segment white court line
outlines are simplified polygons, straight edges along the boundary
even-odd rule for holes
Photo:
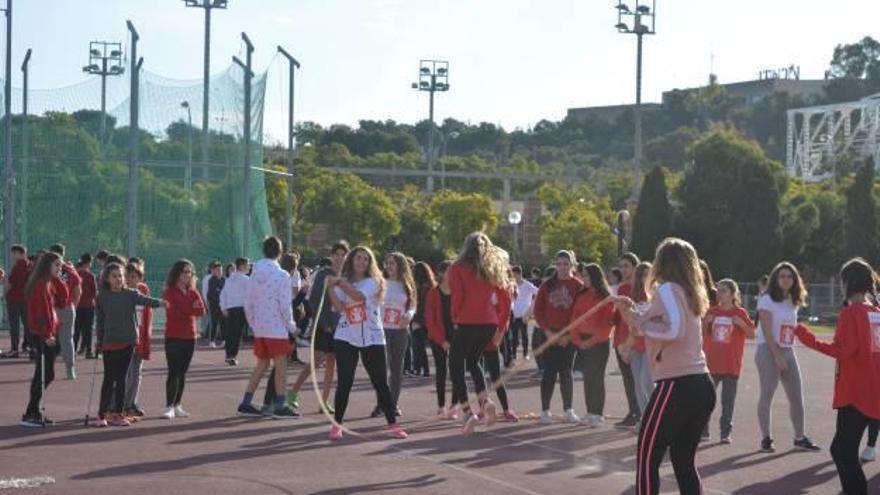
[[[0,479],[0,490],[11,489],[20,489],[35,488],[44,485],[53,484],[55,483],[55,479],[49,476],[37,476],[39,477],[23,478],[8,478]]]

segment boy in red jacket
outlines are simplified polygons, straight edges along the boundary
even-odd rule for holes
[[[845,307],[840,311],[833,342],[819,341],[807,327],[798,324],[794,333],[804,345],[836,359],[837,369],[833,402],[833,408],[838,410],[835,436],[831,446],[831,454],[837,468],[843,491],[847,494],[868,494],[867,481],[859,460],[858,451],[861,439],[870,422],[880,420],[880,334],[880,309],[875,305],[873,297],[876,293],[874,273],[870,265],[859,257],[846,262],[839,273],[846,298]]]
[[[47,253],[40,257],[27,284],[25,292],[27,303],[27,317],[31,325],[31,346],[36,351],[35,367],[30,388],[30,397],[26,411],[22,418],[21,425],[28,427],[40,427],[53,423],[42,413],[42,400],[43,392],[54,379],[54,362],[58,349],[56,338],[59,322],[54,303],[56,298],[67,298],[66,285],[60,280],[61,260],[57,254]]]
[[[30,346],[28,339],[27,308],[25,293],[26,284],[31,267],[25,247],[17,244],[11,247],[10,251],[14,265],[11,270],[7,281],[5,298],[10,330],[10,340],[11,348],[8,357],[19,357],[19,345],[22,352],[27,352]],[[23,329],[23,340],[21,336],[20,329]]]
[[[138,418],[142,417],[146,414],[137,402],[143,366],[144,361],[150,360],[152,339],[152,313],[153,309],[149,306],[137,306],[138,328],[138,341],[135,347],[133,357],[126,376],[126,391],[124,401],[124,416]],[[144,277],[143,264],[130,263],[126,267],[125,271],[126,285],[137,290],[142,295],[151,296],[150,288],[143,281]]]

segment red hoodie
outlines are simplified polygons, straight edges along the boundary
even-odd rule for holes
[[[583,343],[587,343],[591,346],[609,341],[613,325],[615,308],[613,304],[608,304],[598,310],[595,314],[582,323],[573,328],[570,333],[573,345],[579,346]],[[575,319],[584,314],[604,299],[597,291],[590,288],[581,291],[577,296],[572,309],[571,318]]]
[[[196,323],[196,318],[203,316],[206,312],[205,306],[201,296],[195,289],[189,288],[184,291],[176,287],[166,288],[163,294],[163,298],[168,304],[166,311],[166,319],[165,338],[188,340],[195,340],[197,336]]]
[[[485,280],[479,279],[472,267],[457,262],[451,265],[447,274],[450,289],[452,321],[457,325],[495,325],[500,327],[508,322],[499,320],[500,314],[497,307],[510,307],[510,296],[507,290],[496,287]],[[493,302],[493,293],[495,297]]]
[[[747,311],[741,307],[736,307],[726,310],[716,305],[709,308],[707,315],[713,315],[714,319],[711,325],[704,325],[703,348],[710,373],[714,375],[726,375],[739,376],[742,368],[744,346],[747,334],[754,336],[755,328]],[[735,317],[739,317],[748,326],[745,328],[736,325],[731,321]]]
[[[79,274],[71,263],[67,262],[62,264],[61,271],[61,280],[66,286],[66,290],[63,294],[63,298],[60,293],[56,295],[55,304],[57,309],[62,309],[67,308],[72,305],[77,305],[79,301],[74,301],[73,298],[75,289],[81,286],[82,281]]]
[[[628,339],[629,333],[629,327],[624,318],[617,312],[615,312],[615,327],[613,339],[613,345],[615,348],[623,344]],[[619,285],[617,295],[620,296],[630,296],[632,292],[632,286],[628,283],[623,283]]]
[[[44,342],[55,338],[59,323],[54,303],[55,293],[55,287],[59,286],[66,290],[66,286],[58,278],[54,278],[48,281],[35,283],[33,292],[27,300],[27,319],[30,332],[40,337]],[[56,279],[61,283],[57,284],[53,283]]]
[[[441,296],[439,287],[434,287],[427,292],[424,311],[425,323],[427,330],[429,340],[437,345],[441,345],[446,342],[446,329],[443,321]]]
[[[138,343],[135,348],[135,353],[143,360],[150,360],[152,339],[152,309],[149,305],[137,308],[142,311],[139,316]],[[151,294],[149,287],[143,282],[138,282],[137,291],[143,295],[150,296]]]
[[[77,271],[81,279],[82,292],[76,308],[89,309],[95,309],[97,290],[97,281],[95,275],[87,268],[82,268]]]
[[[541,285],[534,303],[534,314],[538,327],[546,332],[556,332],[563,329],[572,320],[572,310],[576,297],[583,287],[583,283],[575,278],[564,279],[552,278]]]
[[[837,409],[848,406],[852,406],[863,414],[875,420],[880,420],[880,352],[880,309],[867,302],[845,306],[840,312],[833,341],[829,342],[819,341],[807,327],[799,324],[794,331],[803,344],[837,360],[837,369],[833,402],[833,408]]]
[[[16,304],[26,304],[25,290],[29,274],[32,267],[31,263],[26,259],[20,259],[14,266],[10,274],[7,282],[8,286],[8,291],[6,295],[6,299],[7,303]]]

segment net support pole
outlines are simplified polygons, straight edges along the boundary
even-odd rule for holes
[[[16,214],[15,201],[15,173],[12,161],[12,126],[11,103],[11,65],[12,43],[12,0],[7,0],[5,11],[6,19],[6,50],[4,92],[4,158],[6,195],[4,232],[5,244],[5,266],[9,269],[11,262],[10,248],[15,241],[15,218]]]
[[[32,52],[30,47],[26,52],[21,68],[23,76],[22,109],[22,179],[23,183],[22,187],[21,226],[21,239],[23,244],[27,245],[28,241],[27,232],[27,202],[29,175],[28,167],[29,155],[28,103],[29,83],[29,63]]]
[[[250,157],[251,153],[251,85],[253,74],[251,67],[254,48],[246,33],[242,32],[241,36],[246,46],[246,62],[242,63],[237,57],[233,57],[233,61],[242,68],[244,75],[244,103],[243,128],[244,164],[242,190],[242,251],[242,257],[247,257],[250,233],[251,207],[250,203],[251,169]]]
[[[137,46],[139,35],[131,21],[126,21],[127,27],[131,35],[130,101],[129,138],[129,165],[127,215],[127,227],[126,250],[128,256],[134,256],[136,252],[137,229],[138,217],[137,213],[138,203],[137,193],[138,189],[138,171],[137,167],[138,153],[138,123],[139,91],[139,71],[143,60],[137,60]]]
[[[280,46],[277,47],[278,52],[288,60],[289,64],[288,113],[287,158],[287,196],[285,216],[285,231],[286,237],[285,241],[288,249],[292,248],[293,242],[293,217],[294,183],[295,178],[294,169],[294,126],[295,70],[300,68],[300,63],[292,56]]]

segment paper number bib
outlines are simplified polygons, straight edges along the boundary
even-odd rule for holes
[[[779,344],[783,346],[792,346],[794,343],[795,332],[794,332],[796,324],[792,323],[785,322],[780,325],[779,334]]]
[[[345,307],[345,311],[346,319],[349,325],[356,325],[364,323],[366,319],[366,305],[362,302],[349,305]]]
[[[713,340],[718,343],[729,344],[733,330],[733,322],[731,317],[716,317],[713,321],[713,325],[712,329],[713,335]]]
[[[868,312],[872,338],[872,352],[880,352],[880,312]]]
[[[391,307],[385,307],[383,319],[383,323],[389,327],[394,328],[399,328],[401,325],[401,321],[403,313],[400,309]]]

